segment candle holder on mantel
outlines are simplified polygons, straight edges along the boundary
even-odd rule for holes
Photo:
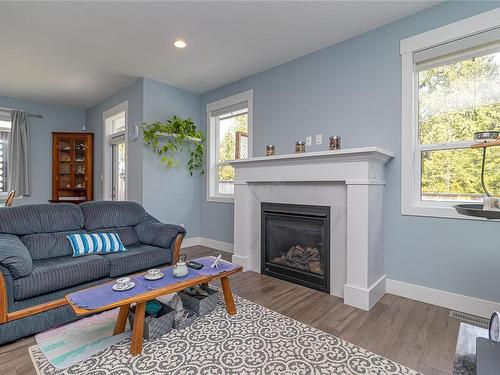
[[[271,144],[267,144],[269,145],[266,145],[266,156],[275,156],[276,154],[275,149],[275,145]]]
[[[484,179],[484,174],[486,155],[487,149],[490,147],[500,146],[500,133],[496,131],[491,131],[487,132],[478,132],[474,134],[474,140],[479,143],[470,145],[470,148],[476,149],[477,148],[482,148],[483,150],[481,172],[481,185],[486,195],[485,199],[491,199],[492,197],[485,184]],[[500,220],[500,210],[490,210],[484,209],[484,204],[459,204],[453,206],[458,213],[463,215],[486,218],[492,220]]]
[[[301,141],[297,141],[295,144],[295,152],[296,154],[305,153],[305,142]]]
[[[339,136],[333,136],[329,138],[329,149],[332,150],[340,150],[341,148],[341,137]]]

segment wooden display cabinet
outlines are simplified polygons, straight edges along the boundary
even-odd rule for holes
[[[50,201],[55,203],[60,202],[80,203],[86,201],[93,200],[93,133],[83,132],[52,132],[52,198]]]

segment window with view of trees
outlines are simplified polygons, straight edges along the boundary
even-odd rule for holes
[[[248,158],[248,109],[244,109],[234,113],[233,112],[220,116],[218,121],[219,125],[218,149],[218,194],[234,194],[234,168],[227,164],[227,160],[244,159]]]
[[[206,199],[216,201],[224,201],[231,200],[234,194],[234,183],[235,177],[234,168],[230,165],[229,161],[239,159],[245,159],[251,157],[251,119],[253,92],[254,91],[250,90],[215,102],[207,104],[208,138],[208,172],[207,176],[208,182],[208,195]]]
[[[425,201],[472,201],[481,200],[484,194],[480,181],[482,150],[469,148],[474,132],[500,129],[500,52],[491,51],[486,53],[478,51],[477,54],[458,55],[441,61],[417,64],[418,124],[418,134],[415,158],[420,178],[420,200]],[[491,191],[500,194],[500,146],[488,150],[487,164],[485,170],[485,182]]]

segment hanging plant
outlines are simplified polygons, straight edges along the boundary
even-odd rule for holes
[[[191,177],[195,171],[199,171],[200,174],[204,174],[203,163],[203,157],[204,151],[203,144],[205,140],[202,130],[198,130],[191,118],[182,119],[174,115],[165,123],[157,121],[150,124],[143,123],[144,143],[151,147],[154,152],[158,154],[162,162],[169,168],[179,165],[179,161],[175,159],[176,153],[186,153],[189,158],[187,162],[187,168]]]

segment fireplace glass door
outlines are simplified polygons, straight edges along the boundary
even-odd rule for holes
[[[262,203],[262,273],[270,275],[329,293],[329,255],[330,208],[322,206],[313,206],[269,203]]]

